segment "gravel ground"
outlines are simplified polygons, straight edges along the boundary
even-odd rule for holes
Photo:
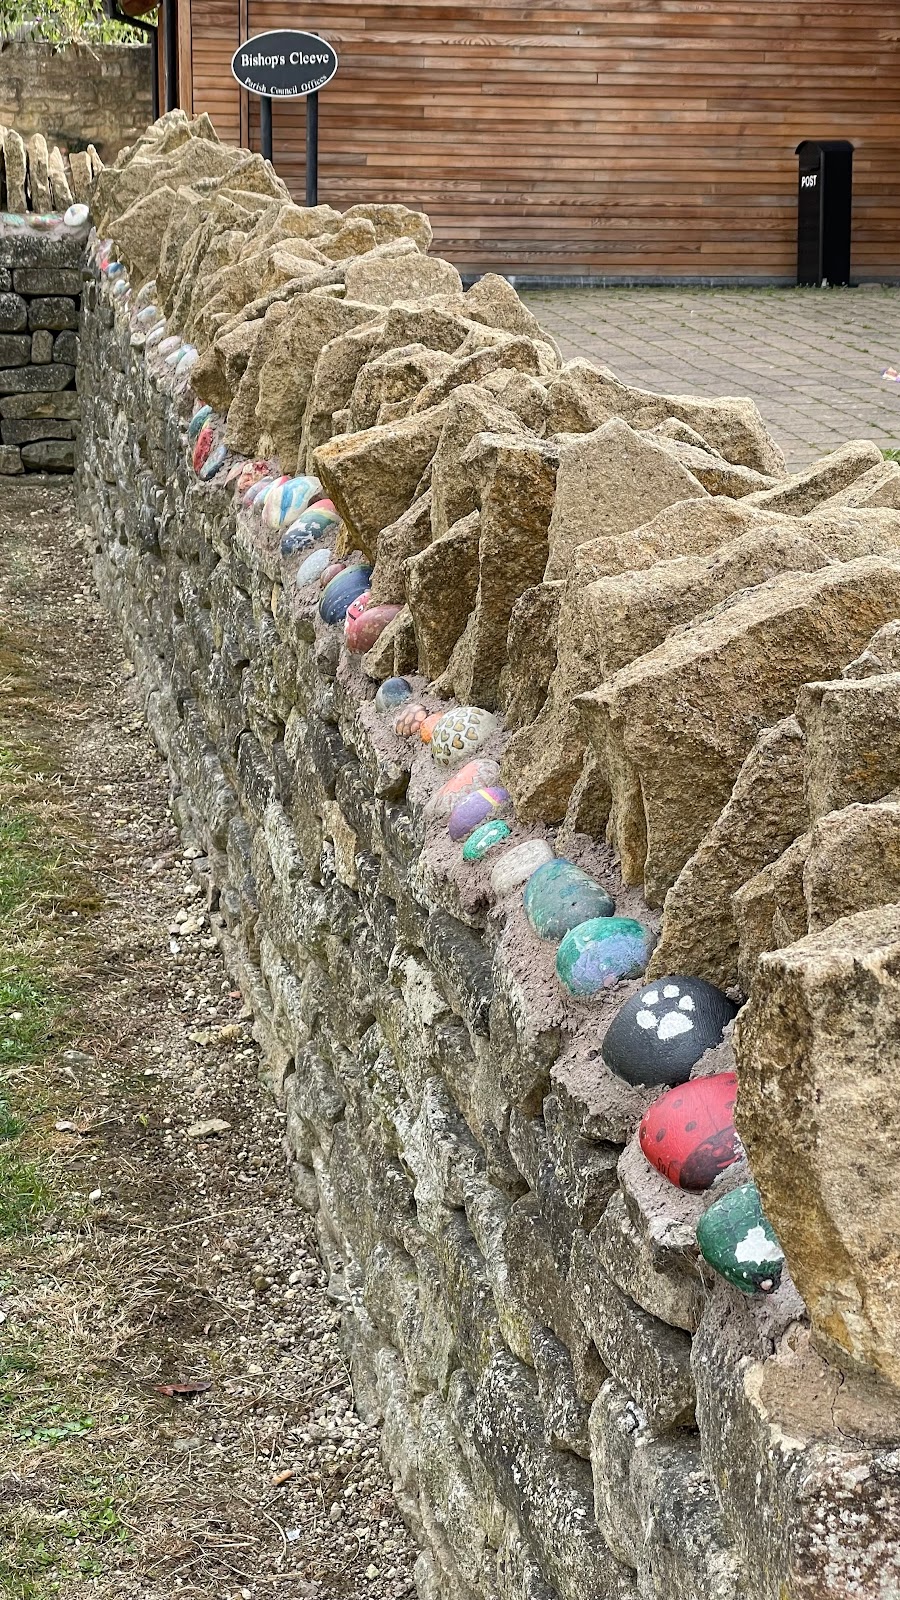
[[[25,807],[79,885],[40,909],[29,936],[68,1001],[48,1055],[15,1079],[16,1099],[32,1113],[21,1147],[52,1186],[49,1212],[31,1235],[0,1241],[0,1309],[6,1348],[27,1353],[2,1379],[0,1395],[0,1540],[8,1552],[0,1592],[36,1598],[73,1589],[105,1597],[371,1597],[388,1600],[411,1593],[414,1555],[378,1456],[377,1434],[357,1416],[311,1221],[290,1199],[282,1149],[283,1119],[262,1085],[250,1017],[222,962],[190,857],[176,836],[168,811],[168,775],[144,728],[140,700],[118,637],[96,598],[74,523],[70,485],[44,481],[0,486],[0,742],[17,753],[19,777],[2,798]],[[208,1384],[197,1394],[162,1395],[157,1385]]]

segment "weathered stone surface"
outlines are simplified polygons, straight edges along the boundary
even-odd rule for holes
[[[24,471],[20,450],[15,446],[4,442],[0,447],[0,475],[18,475]]]
[[[74,467],[74,443],[61,440],[51,440],[22,444],[21,451],[22,460],[26,470],[45,472],[71,472]]]
[[[900,784],[900,672],[855,681],[851,679],[805,684],[798,697],[797,712],[806,734],[805,790],[810,821],[851,803],[878,800]]]
[[[23,297],[18,293],[0,292],[0,329],[4,332],[15,332],[26,328],[28,319],[27,304]]]
[[[731,897],[764,867],[778,858],[806,826],[807,814],[803,787],[805,743],[800,723],[791,716],[761,731],[742,765],[723,810],[687,862],[665,897],[661,937],[648,966],[648,976],[685,971],[727,988],[738,977],[738,937]]]
[[[411,344],[372,358],[359,371],[349,399],[350,431],[357,432],[389,420],[396,420],[413,408],[413,401],[426,390],[433,379],[454,366],[454,360],[444,352],[433,350],[424,345]],[[381,413],[388,406],[392,413],[390,417]],[[427,404],[414,409],[429,409]]]
[[[116,220],[116,246],[120,257],[126,264],[137,285],[154,275],[157,269],[163,237],[170,220],[176,196],[173,188],[163,182],[140,197]]]
[[[384,329],[384,322],[376,316],[374,320],[362,323],[335,337],[323,346],[313,369],[304,417],[298,465],[302,471],[311,465],[312,451],[332,437],[335,431],[334,417],[336,413],[348,407],[359,372],[375,353]]]
[[[507,662],[501,674],[499,702],[507,729],[513,730],[528,725],[536,719],[542,709],[556,663],[558,626],[563,584],[546,582],[525,590],[513,606],[507,636]]]
[[[423,255],[413,244],[401,254],[399,245],[383,247],[392,251],[389,255],[376,250],[347,264],[345,279],[348,298],[374,306],[391,306],[395,301],[418,300],[448,294],[461,293],[462,285],[456,269],[442,259]]]
[[[49,366],[33,367],[31,366],[0,370],[0,396],[68,388],[74,382],[75,370],[73,366],[53,363]]]
[[[658,905],[726,801],[745,756],[759,729],[790,711],[801,684],[822,674],[819,662],[831,673],[858,648],[858,641],[897,609],[900,592],[900,565],[880,557],[834,565],[811,574],[786,574],[760,586],[676,634],[580,701],[590,718],[592,738],[609,775],[613,798],[610,832],[620,851],[625,882],[643,883],[649,903]]]
[[[313,452],[313,469],[333,499],[345,523],[344,549],[360,548],[370,558],[376,557],[381,530],[393,524],[412,505],[418,484],[437,447],[447,408],[443,406],[357,433],[338,436]]]
[[[48,329],[55,331],[66,329],[77,329],[79,316],[77,301],[68,297],[55,296],[51,297],[36,297],[28,302],[28,326],[32,329]]]
[[[28,188],[31,211],[38,213],[48,213],[51,209],[52,204],[49,180],[49,154],[46,138],[38,132],[28,140],[26,147],[28,170]]]
[[[484,460],[483,452],[467,453],[472,442],[481,434],[518,436],[522,431],[518,418],[479,384],[466,384],[451,392],[446,401],[445,421],[433,460],[431,475],[432,499],[432,527],[435,538],[447,532],[452,525],[480,506],[480,491]]]
[[[819,818],[811,830],[802,881],[809,931],[815,933],[846,916],[886,904],[900,904],[900,801],[894,798],[867,805],[853,804]]]
[[[442,536],[428,543],[424,550],[406,561],[405,587],[417,643],[419,670],[425,677],[433,680],[443,672],[449,661],[453,648],[463,631],[475,600],[478,584],[478,558],[481,512],[474,511],[455,524]]]
[[[32,341],[28,335],[10,334],[0,334],[0,367],[11,367],[27,365],[31,359]]]
[[[16,267],[13,271],[13,287],[17,294],[32,296],[64,296],[75,298],[81,294],[81,274],[77,269],[67,266],[48,266],[35,265]]]
[[[890,1088],[900,1046],[896,973],[900,952],[900,910],[894,905],[848,917],[760,960],[749,1003],[736,1029],[736,1050],[741,1087],[737,1122],[771,1221],[785,1249],[792,1276],[809,1309],[816,1339],[830,1358],[878,1374],[900,1389],[900,1334],[895,1284],[898,1272],[898,1202],[893,1153],[897,1140],[897,1099]]]
[[[63,213],[73,204],[73,197],[61,151],[55,144],[49,154],[48,171],[51,194],[51,209]]]
[[[348,297],[344,300],[314,292],[296,297],[279,323],[277,337],[271,341],[259,370],[258,386],[259,394],[256,412],[260,435],[267,443],[271,441],[270,451],[280,459],[283,471],[290,473],[297,469],[300,448],[304,409],[317,360],[323,346],[338,335],[372,319],[372,309]]]
[[[0,436],[4,444],[16,444],[27,443],[49,438],[60,439],[73,439],[75,431],[73,423],[68,421],[47,418],[42,420],[8,421],[0,422]]]
[[[19,134],[14,130],[7,128],[4,139],[4,165],[6,189],[6,208],[12,213],[17,214],[25,213],[28,208],[26,193],[26,154],[25,145]]]
[[[402,601],[406,593],[407,563],[422,552],[432,542],[431,519],[431,490],[417,499],[399,518],[380,532],[372,580],[373,599],[389,603]]]
[[[762,953],[788,946],[807,932],[807,913],[803,889],[803,881],[810,841],[809,834],[801,834],[778,857],[745,882],[732,896],[732,911],[738,943],[737,979],[744,992],[750,991]]]
[[[49,364],[52,360],[54,348],[54,334],[48,330],[39,330],[31,336],[31,360],[37,365]],[[73,350],[69,352],[69,360],[72,365],[77,361],[77,339],[74,332],[71,336],[76,342]],[[62,355],[60,360],[66,360]]]
[[[705,491],[693,475],[678,464],[659,444],[615,418],[592,433],[561,444],[557,494],[549,534],[549,553],[545,577],[550,580],[566,577],[576,547],[601,536],[618,535],[649,522],[656,513],[674,503],[703,497]]]
[[[79,395],[73,390],[62,392],[49,392],[45,386],[41,391],[29,393],[21,393],[0,398],[0,417],[7,419],[26,419],[44,417],[74,420],[80,416]]]
[[[786,479],[776,487],[754,494],[750,502],[758,508],[800,516],[808,513],[871,468],[882,463],[883,458],[877,446],[869,441],[854,441],[843,446],[817,462],[811,467]]]

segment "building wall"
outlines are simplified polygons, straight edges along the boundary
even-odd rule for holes
[[[320,99],[320,196],[340,207],[361,200],[397,199],[429,211],[439,248],[462,268],[543,274],[601,274],[617,278],[688,277],[792,278],[795,269],[797,145],[802,138],[847,137],[856,144],[855,269],[861,277],[900,276],[896,179],[900,156],[900,5],[871,0],[722,0],[621,0],[447,5],[441,0],[327,0],[303,8],[303,26],[321,32],[338,50],[342,68]],[[297,23],[296,8],[279,0],[181,0],[183,48],[189,53],[194,111],[209,110],[224,138],[258,141],[258,107],[232,81],[228,62],[242,36]],[[304,108],[299,101],[275,109],[275,164],[299,198],[304,190]]]
[[[47,43],[7,43],[0,52],[0,124],[16,129],[25,138],[41,132],[51,145],[80,150],[93,143],[105,164],[111,162],[120,148],[133,142],[151,119],[150,53],[148,46],[113,45],[56,49]]]

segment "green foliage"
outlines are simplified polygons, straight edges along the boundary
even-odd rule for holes
[[[72,44],[130,43],[144,42],[140,31],[110,20],[104,13],[99,0],[0,0],[0,41],[15,39],[35,39],[61,46]]]

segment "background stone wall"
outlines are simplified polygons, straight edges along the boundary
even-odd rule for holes
[[[100,581],[147,691],[147,717],[172,769],[175,811],[187,839],[202,851],[197,864],[231,968],[253,1006],[275,1094],[287,1113],[287,1150],[297,1199],[317,1213],[321,1246],[343,1321],[359,1404],[380,1422],[403,1511],[423,1544],[416,1574],[420,1600],[827,1600],[890,1599],[900,1589],[900,1554],[891,1532],[900,1511],[896,1417],[815,1353],[803,1304],[786,1271],[777,1294],[745,1297],[699,1262],[694,1228],[710,1197],[676,1189],[650,1167],[637,1145],[636,1126],[653,1092],[631,1088],[598,1060],[603,1022],[635,986],[618,986],[611,1008],[565,1003],[553,974],[554,949],[531,934],[518,895],[493,896],[486,863],[462,879],[441,818],[428,807],[442,776],[423,747],[398,740],[371,704],[376,684],[344,650],[342,628],[325,626],[274,533],[238,507],[230,484],[197,481],[185,432],[193,397],[170,363],[135,337],[125,297],[112,298],[99,275],[88,280],[81,376],[85,426],[79,485]],[[611,850],[572,830],[566,846],[625,906],[655,916],[622,882]],[[553,826],[515,824],[513,838],[556,838]],[[742,1162],[717,1181],[714,1196],[747,1178]],[[433,684],[412,679],[429,710],[441,704]],[[728,1041],[699,1070],[732,1064]],[[484,752],[500,756],[509,737],[501,728]],[[282,427],[299,429],[303,406],[285,411]],[[385,428],[354,435],[372,447]]]
[[[83,242],[61,230],[45,235],[23,226],[14,228],[0,226],[0,476],[32,471],[72,471],[80,410],[76,382]]]
[[[104,163],[112,160],[120,148],[133,142],[151,119],[150,46],[107,45],[69,46],[62,50],[41,42],[6,42],[0,52],[0,124],[17,129],[26,139],[37,132],[66,150],[83,150],[93,143]]]

